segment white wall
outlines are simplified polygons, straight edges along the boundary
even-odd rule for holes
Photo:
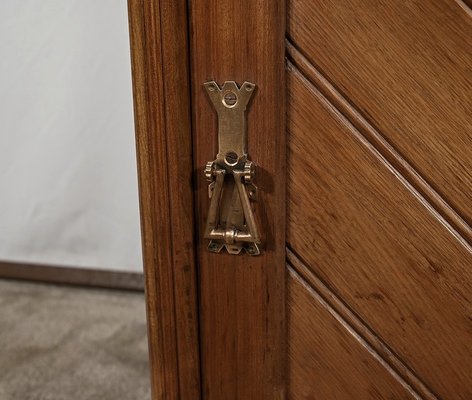
[[[0,0],[0,260],[6,260],[120,270],[141,270],[140,240],[130,66],[126,0]]]

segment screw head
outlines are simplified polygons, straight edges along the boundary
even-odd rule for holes
[[[226,93],[225,92],[223,99],[224,106],[231,107],[235,106],[238,100],[236,93],[230,91]]]
[[[233,151],[230,151],[225,154],[224,159],[225,163],[230,166],[233,166],[237,164],[239,160],[239,157],[237,153]]]

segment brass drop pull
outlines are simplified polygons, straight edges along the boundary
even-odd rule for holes
[[[209,182],[209,192],[210,202],[204,238],[211,240],[208,246],[209,251],[219,253],[224,246],[230,254],[239,254],[243,248],[251,255],[260,255],[260,238],[253,213],[249,202],[256,199],[257,188],[253,183],[255,168],[254,164],[247,158],[246,108],[255,90],[256,85],[247,81],[239,88],[234,81],[226,81],[221,89],[215,81],[204,83],[204,85],[218,115],[218,136],[219,150],[216,159],[207,163],[204,174]]]

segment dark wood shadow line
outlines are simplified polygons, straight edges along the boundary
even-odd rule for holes
[[[144,278],[142,273],[134,272],[126,272],[114,270],[109,271],[105,270],[71,267],[16,262],[0,261],[0,279],[8,279],[23,280],[47,283],[97,287],[112,289],[118,289],[138,291],[144,291]]]

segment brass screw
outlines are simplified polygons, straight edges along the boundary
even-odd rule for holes
[[[224,158],[227,165],[233,166],[237,164],[239,159],[238,155],[233,151],[230,151],[226,153]]]
[[[224,97],[223,102],[224,100],[225,105],[230,106],[234,106],[237,102],[237,97],[235,93],[233,92],[227,92]]]

